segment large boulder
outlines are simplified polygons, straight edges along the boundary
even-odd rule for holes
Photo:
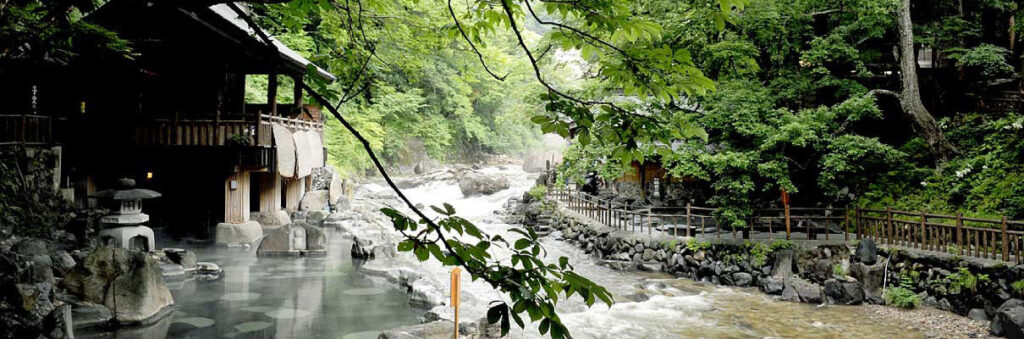
[[[253,220],[240,224],[228,223],[218,223],[216,226],[216,245],[230,246],[248,244],[252,244],[259,240],[263,235],[263,229],[259,222]]]
[[[864,263],[868,265],[874,265],[877,260],[877,247],[875,243],[872,239],[862,239],[858,244],[853,257],[855,261]]]
[[[250,218],[265,227],[270,226],[280,226],[289,224],[292,221],[290,216],[287,211],[281,210],[276,211],[266,212],[253,212],[250,214]]]
[[[881,300],[882,294],[882,287],[885,267],[883,263],[877,263],[873,266],[858,262],[850,264],[849,272],[850,276],[860,282],[867,299],[876,301]]]
[[[197,260],[196,256],[193,252],[184,249],[176,248],[166,248],[162,251],[164,251],[166,258],[176,265],[181,265],[183,269],[195,269]]]
[[[479,172],[469,172],[462,176],[458,183],[460,189],[464,196],[483,195],[489,195],[505,189],[509,188],[510,184],[507,178],[502,175],[497,173],[491,174]]]
[[[84,301],[103,305],[112,311],[115,320],[122,324],[131,324],[148,322],[170,312],[163,312],[173,306],[173,299],[162,276],[162,271],[157,261],[145,253],[112,247],[101,247],[90,253],[81,264],[77,265],[66,275],[63,283],[69,293]]]
[[[327,241],[326,234],[318,227],[313,226],[306,223],[297,222],[275,229],[262,240],[257,250],[257,256],[319,256],[326,255],[327,249]]]
[[[781,297],[782,300],[791,301],[798,301],[808,303],[820,304],[823,300],[820,285],[809,282],[796,276],[791,276],[784,281],[784,286]]]
[[[827,279],[824,284],[824,292],[827,302],[831,304],[854,305],[862,303],[865,298],[864,292],[859,282],[842,281],[837,279]]]
[[[998,308],[990,325],[990,332],[997,336],[1012,338],[1024,338],[1024,301],[1017,299],[1010,299],[1004,303]]]
[[[62,250],[51,252],[50,257],[52,264],[52,268],[54,275],[58,276],[62,276],[69,270],[76,265],[76,263],[69,253]]]
[[[328,190],[316,190],[307,192],[304,194],[300,202],[299,210],[304,211],[321,211],[327,209],[330,199]]]

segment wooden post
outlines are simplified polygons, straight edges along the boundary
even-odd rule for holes
[[[278,81],[276,72],[271,72],[268,76],[268,81],[267,102],[270,109],[271,115],[277,116],[277,97]]]
[[[893,232],[892,221],[892,208],[887,206],[886,210],[886,214],[887,230],[885,233],[885,239],[884,243],[887,244],[891,244],[892,232]]]
[[[926,245],[927,245],[926,237],[927,229],[927,218],[923,210],[920,214],[921,218],[920,245],[916,248],[927,249]]]
[[[958,255],[963,255],[962,231],[963,225],[963,219],[962,221],[963,214],[958,212],[956,222],[956,242],[958,249],[957,248]]]
[[[786,230],[786,239],[789,240],[791,239],[791,224],[790,215],[789,200],[788,193],[784,190],[782,190],[782,196],[784,208],[784,214]]]
[[[690,234],[691,216],[691,203],[688,202],[686,206],[686,222],[685,222],[687,233],[686,233],[689,238]]]
[[[303,80],[301,76],[297,77],[293,77],[294,88],[293,89],[293,102],[297,109],[301,111],[304,103],[302,91],[302,86]]]
[[[1007,216],[1002,216],[1001,225],[1001,236],[1002,236],[1001,240],[1002,260],[1005,261],[1009,261],[1009,255],[1008,251],[1009,247],[1008,240],[1008,231],[1007,233],[1008,225]]]
[[[855,208],[855,216],[854,220],[855,226],[856,237],[857,241],[862,239],[861,220],[861,211],[859,206]]]
[[[450,303],[454,310],[454,325],[455,329],[454,334],[454,339],[459,339],[459,320],[460,294],[460,287],[461,267],[455,267],[451,272],[451,291],[450,293],[451,299]]]
[[[648,209],[648,218],[647,222],[648,226],[648,234],[651,235],[652,233],[653,222],[652,221],[652,210],[650,209]]]
[[[848,234],[850,218],[849,217],[849,205],[847,204],[844,210],[844,223],[843,227],[844,237],[844,241],[848,241],[849,239],[849,234]]]

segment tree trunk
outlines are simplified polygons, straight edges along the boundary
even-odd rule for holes
[[[957,150],[943,135],[936,121],[924,105],[921,99],[919,83],[916,71],[917,66],[913,41],[913,34],[910,9],[910,0],[901,0],[897,15],[897,19],[900,56],[900,74],[902,90],[899,96],[901,106],[904,111],[913,121],[915,130],[924,138],[937,162],[942,163],[948,160]]]

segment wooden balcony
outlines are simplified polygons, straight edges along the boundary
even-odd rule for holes
[[[51,117],[47,116],[33,115],[0,115],[0,145],[9,144],[36,145],[44,145],[54,143],[53,132],[53,125]]]
[[[259,146],[268,147],[273,146],[272,123],[280,124],[292,131],[307,130],[312,130],[322,134],[324,124],[320,123],[263,114],[259,114],[259,121],[247,120],[153,120],[144,125],[135,128],[135,142],[141,146]]]

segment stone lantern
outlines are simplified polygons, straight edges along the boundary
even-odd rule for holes
[[[101,217],[100,222],[103,226],[103,230],[99,234],[103,245],[118,247],[146,252],[155,250],[154,233],[152,229],[141,224],[149,221],[149,216],[142,212],[142,200],[160,197],[160,193],[151,190],[135,188],[135,180],[126,178],[119,179],[120,189],[110,189],[98,192],[92,196],[102,200],[105,205],[113,212],[108,215]]]

